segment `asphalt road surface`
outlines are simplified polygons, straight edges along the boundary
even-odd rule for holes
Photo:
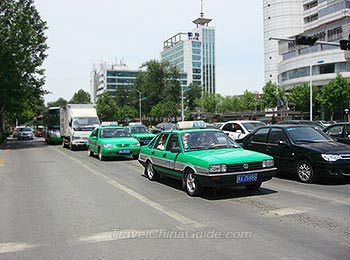
[[[86,151],[71,151],[60,146],[47,146],[40,137],[31,141],[23,141],[9,140],[0,151],[0,259],[143,259],[294,259],[350,259],[350,180],[322,180],[315,184],[303,184],[296,181],[292,176],[285,174],[263,184],[260,190],[252,192],[247,191],[243,188],[225,189],[217,191],[209,190],[201,197],[193,198],[186,195],[179,182],[168,178],[163,178],[158,182],[151,182],[143,176],[143,169],[137,161],[130,158],[122,159],[114,159],[102,162],[96,158],[88,156]]]

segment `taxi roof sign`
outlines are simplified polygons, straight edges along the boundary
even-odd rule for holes
[[[118,122],[102,122],[101,126],[118,126]]]
[[[204,121],[181,121],[183,122],[178,122],[177,124],[177,128],[180,129],[191,129],[206,128],[206,125]]]

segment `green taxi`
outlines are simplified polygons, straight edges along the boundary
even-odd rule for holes
[[[145,174],[148,179],[152,181],[158,180],[160,175],[164,175],[181,180],[184,188],[189,196],[197,196],[201,194],[204,187],[216,187],[214,188],[237,186],[244,186],[248,189],[253,190],[260,188],[262,182],[270,180],[276,173],[273,157],[264,154],[243,149],[223,132],[221,130],[205,128],[205,123],[201,121],[186,121],[177,123],[177,129],[161,132],[146,146],[141,147],[140,155],[138,160],[145,168]]]
[[[91,134],[88,138],[87,150],[89,156],[93,156],[96,153],[101,161],[107,157],[130,156],[137,160],[140,150],[140,144],[137,139],[133,138],[130,134],[128,129],[124,127],[117,126],[108,122],[93,130]]]
[[[146,145],[153,139],[156,135],[148,131],[148,128],[144,125],[140,123],[129,123],[128,128],[130,132],[131,135],[139,141],[141,146]]]

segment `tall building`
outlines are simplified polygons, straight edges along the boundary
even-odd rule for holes
[[[108,92],[112,96],[116,96],[118,89],[130,89],[134,87],[134,82],[136,77],[140,70],[129,69],[129,67],[125,63],[121,62],[118,64],[110,64],[104,63],[98,64],[94,64],[90,82],[91,86],[91,94],[93,100],[96,101],[97,97],[103,93]]]
[[[334,46],[317,44],[311,47],[303,45],[295,45],[295,42],[279,41],[279,49],[282,59],[277,68],[278,72],[278,84],[286,89],[288,89],[306,82],[307,83],[312,79],[312,84],[320,87],[336,77],[336,73],[341,73],[343,77],[350,79],[350,62],[346,57],[345,51],[341,50],[339,46]],[[339,43],[339,40],[348,39],[350,32],[350,0],[303,0],[301,5],[303,9],[303,15],[304,31],[298,35],[309,36],[316,36],[320,41],[332,43]],[[288,35],[293,38],[297,35]],[[310,76],[310,69],[312,69],[312,73]]]
[[[303,0],[264,0],[263,3],[264,47],[264,65],[265,67],[264,72],[265,84],[269,81],[276,83],[278,82],[278,74],[277,65],[282,61],[282,57],[279,54],[278,41],[274,40],[270,40],[271,37],[276,38],[285,38],[303,32],[303,6],[302,4]]]
[[[192,31],[185,33],[178,33],[168,39],[165,40],[163,44],[163,49],[161,53],[161,62],[169,62],[169,63],[176,66],[183,75],[187,75],[186,80],[182,79],[183,83],[185,80],[188,86],[191,83],[195,83],[203,87],[203,90],[212,93],[216,93],[215,56],[215,27],[208,26],[212,19],[204,18],[203,5],[202,6],[202,10],[199,18],[198,18],[192,22],[197,26]]]

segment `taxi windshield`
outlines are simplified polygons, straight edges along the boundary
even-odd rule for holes
[[[139,126],[135,127],[131,127],[131,130],[130,130],[132,134],[137,133],[147,133],[148,131],[146,127],[144,126]]]
[[[185,151],[204,150],[214,149],[227,148],[236,148],[240,147],[236,142],[227,136],[224,132],[216,131],[202,131],[198,132],[186,132],[181,135],[182,143]]]
[[[104,128],[100,130],[100,138],[115,138],[126,137],[130,137],[130,133],[129,133],[128,129],[122,128]]]

